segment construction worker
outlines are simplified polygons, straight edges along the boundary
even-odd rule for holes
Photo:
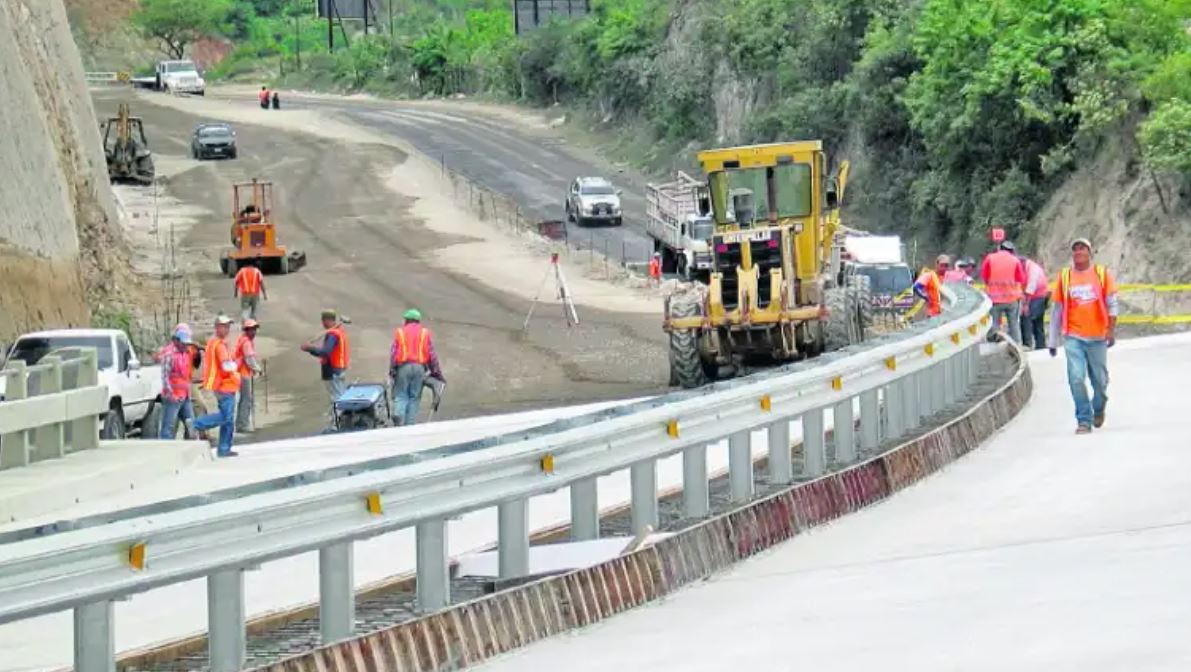
[[[261,109],[269,109],[269,105],[270,99],[269,92],[267,86],[262,86],[258,96],[259,101]]]
[[[276,110],[280,109],[280,102],[278,93],[274,90],[272,93],[272,109]]]
[[[660,285],[662,269],[662,261],[660,252],[655,252],[649,261],[648,272],[651,282],[655,286]]]
[[[1107,349],[1115,344],[1115,328],[1119,309],[1115,281],[1104,265],[1092,265],[1092,247],[1089,240],[1080,237],[1072,242],[1072,265],[1062,269],[1053,293],[1048,345],[1050,356],[1055,357],[1060,343],[1064,346],[1067,363],[1067,377],[1074,403],[1078,434],[1085,434],[1104,425],[1109,377],[1107,366]],[[1089,401],[1085,380],[1091,380],[1092,397]]]
[[[994,324],[999,328],[1002,316],[1007,322],[1009,337],[1016,343],[1021,344],[1021,305],[1026,277],[1024,267],[1016,255],[1015,245],[1006,239],[1000,245],[998,250],[986,256],[982,265],[981,276],[986,286],[986,291],[993,305],[990,314]]]
[[[321,377],[326,387],[332,406],[341,396],[345,387],[344,377],[350,362],[350,348],[347,335],[335,310],[328,309],[321,312],[321,322],[325,331],[319,346],[308,343],[302,344],[301,349],[320,359]]]
[[[1027,349],[1043,349],[1046,338],[1045,322],[1044,318],[1049,301],[1051,291],[1045,270],[1036,260],[1022,257],[1026,276],[1026,282],[1024,290],[1024,301],[1021,318],[1022,346]]]
[[[215,335],[207,342],[203,358],[202,383],[203,389],[210,391],[216,396],[218,412],[197,418],[194,423],[195,431],[204,432],[218,426],[219,432],[217,457],[233,457],[238,455],[232,448],[235,425],[235,412],[236,396],[240,388],[240,377],[237,363],[233,354],[233,349],[227,342],[232,322],[231,318],[221,314],[215,320]]]
[[[966,261],[962,259],[955,261],[955,267],[945,272],[942,277],[942,283],[950,283],[973,284],[966,267]]]
[[[249,318],[242,323],[241,330],[233,351],[233,356],[237,362],[241,383],[236,415],[236,432],[251,432],[255,430],[254,421],[254,378],[263,371],[256,357],[254,340],[260,325],[255,319]]]
[[[417,421],[423,384],[428,371],[431,377],[445,381],[434,347],[430,330],[421,324],[422,316],[418,309],[409,309],[403,314],[404,322],[403,326],[395,330],[391,351],[391,370],[393,402],[393,420],[396,425],[414,425]]]
[[[239,296],[242,320],[256,319],[260,298],[268,299],[267,292],[261,271],[256,260],[252,260],[238,270],[234,280],[233,298]]]
[[[192,438],[195,418],[191,394],[191,384],[196,361],[200,359],[197,350],[194,346],[190,327],[183,322],[175,326],[170,342],[160,350],[156,358],[161,365],[162,377],[162,409],[161,425],[158,431],[158,438],[165,440],[174,440],[177,424],[180,418],[185,428],[185,438]],[[151,432],[153,428],[146,428]]]
[[[947,273],[951,263],[951,258],[944,254],[938,256],[936,260],[936,268],[932,270],[925,267],[913,286],[914,293],[925,301],[928,318],[941,314],[941,293],[942,279]]]

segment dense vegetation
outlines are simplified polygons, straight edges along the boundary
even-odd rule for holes
[[[323,26],[308,19],[311,0],[186,0],[192,4],[209,3],[225,15],[220,27],[240,48],[221,68],[224,74],[246,71],[268,58],[295,83],[406,95],[481,93],[538,104],[562,103],[590,111],[603,123],[646,129],[652,140],[681,147],[728,141],[750,142],[812,137],[823,139],[833,153],[858,159],[856,187],[848,193],[854,214],[870,225],[894,227],[955,245],[971,244],[993,222],[1028,240],[1027,222],[1061,178],[1106,141],[1137,137],[1146,170],[1191,175],[1191,0],[632,0],[592,0],[593,13],[585,20],[549,25],[522,40],[514,39],[510,3],[504,0],[393,0],[393,22],[381,2],[382,33],[352,38],[350,46],[328,54]],[[301,33],[302,69],[297,70],[297,33]],[[141,0],[148,12],[151,5],[183,0]]]

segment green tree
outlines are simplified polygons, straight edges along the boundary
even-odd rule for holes
[[[197,39],[218,33],[231,12],[230,0],[140,0],[140,5],[131,16],[131,24],[146,36],[157,41],[162,52],[172,59],[183,59],[187,47]]]
[[[1152,169],[1162,171],[1177,171],[1191,177],[1191,102],[1174,99],[1162,104],[1141,127],[1139,137],[1146,165]]]

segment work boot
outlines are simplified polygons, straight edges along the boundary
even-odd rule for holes
[[[1092,432],[1092,427],[1087,424],[1082,423],[1078,425],[1075,434],[1088,434]]]
[[[1105,422],[1105,418],[1106,408],[1099,411],[1101,412],[1095,414],[1093,420],[1093,426],[1096,428],[1101,428]]]

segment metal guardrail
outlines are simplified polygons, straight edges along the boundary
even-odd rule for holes
[[[22,361],[9,362],[0,373],[0,379],[5,379],[4,401],[0,401],[0,425],[5,431],[0,437],[0,469],[19,467],[38,461],[62,457],[69,452],[97,448],[99,444],[99,417],[108,410],[107,388],[98,384],[97,353],[89,348],[83,349],[80,357],[67,359],[52,355],[44,357],[37,365],[28,366]]]
[[[469,511],[498,508],[500,575],[505,578],[527,575],[529,553],[528,498],[570,487],[572,535],[578,540],[598,537],[597,477],[630,469],[634,531],[656,526],[658,517],[656,460],[682,452],[684,463],[683,499],[688,517],[709,515],[706,446],[728,438],[731,499],[744,503],[753,495],[752,431],[767,429],[771,481],[788,484],[795,479],[790,448],[790,422],[802,423],[804,460],[801,477],[820,477],[826,470],[824,411],[834,413],[837,462],[856,461],[859,449],[875,450],[881,440],[900,437],[930,415],[960,398],[975,378],[980,344],[988,328],[988,300],[962,287],[948,297],[950,305],[945,315],[862,349],[854,348],[822,357],[814,363],[715,386],[705,393],[669,395],[663,402],[487,448],[306,485],[16,542],[0,547],[0,624],[66,609],[74,609],[75,671],[110,670],[114,659],[112,601],[138,592],[199,577],[207,577],[210,661],[213,672],[239,670],[245,655],[244,571],[261,563],[318,549],[320,564],[320,628],[324,642],[350,637],[354,626],[353,542],[410,527],[416,528],[417,598],[420,610],[434,611],[449,604],[446,521]],[[856,436],[853,402],[858,396],[860,437]]]

